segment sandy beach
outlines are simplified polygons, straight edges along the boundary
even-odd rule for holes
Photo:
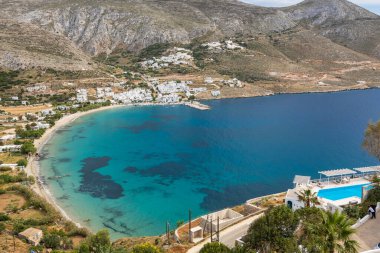
[[[48,189],[39,181],[40,168],[38,159],[33,156],[28,159],[28,164],[25,170],[28,176],[32,176],[36,178],[36,183],[30,187],[33,190],[56,208],[61,214],[64,218],[70,221],[73,221],[67,214],[56,202],[54,198]],[[40,153],[43,147],[55,133],[59,129],[68,124],[85,115],[105,110],[129,106],[127,105],[112,105],[83,112],[79,112],[65,116],[56,122],[54,126],[46,130],[42,137],[34,141],[35,147],[37,148],[37,152]],[[76,223],[77,227],[81,227],[80,223]]]
[[[42,137],[34,141],[34,144],[37,149],[37,152],[40,153],[43,147],[50,139],[54,135],[56,131],[68,124],[85,115],[101,111],[124,107],[136,106],[159,105],[168,105],[168,104],[146,103],[142,103],[138,104],[134,104],[128,105],[129,104],[107,106],[84,112],[79,112],[72,114],[66,115],[62,118],[57,121],[54,126],[46,130]],[[42,197],[56,208],[61,214],[64,218],[70,221],[74,221],[69,216],[56,202],[54,197],[49,190],[45,185],[41,183],[39,175],[40,175],[40,167],[38,159],[33,156],[28,159],[28,164],[25,170],[28,176],[32,176],[36,178],[36,183],[30,187],[35,191],[38,195]],[[183,103],[169,104],[171,105],[185,104]],[[77,227],[81,227],[80,223],[76,223]]]

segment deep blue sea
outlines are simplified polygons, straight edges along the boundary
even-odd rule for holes
[[[44,146],[41,173],[46,177],[49,188],[62,208],[77,221],[95,231],[105,227],[109,229],[113,238],[132,236],[152,235],[165,232],[165,222],[169,221],[173,229],[177,220],[186,220],[190,208],[194,216],[237,204],[256,196],[284,191],[289,187],[295,174],[318,177],[317,171],[321,170],[374,165],[379,163],[360,147],[367,122],[380,120],[380,89],[368,90],[318,94],[282,95],[255,98],[218,100],[204,102],[213,108],[205,112],[181,105],[171,106],[151,106],[118,108],[87,115],[64,127]],[[47,179],[55,176],[65,176],[59,179]]]

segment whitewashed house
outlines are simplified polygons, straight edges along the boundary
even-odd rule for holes
[[[212,89],[211,94],[213,97],[217,97],[220,96],[221,93],[220,90],[213,90]]]
[[[87,89],[78,89],[77,91],[76,98],[77,102],[82,103],[84,103],[88,101],[88,94]]]
[[[46,129],[48,129],[50,126],[50,124],[41,122],[36,122],[36,125],[31,127],[33,130]]]
[[[17,152],[21,151],[21,145],[2,145],[4,146],[0,146],[0,152]]]
[[[6,135],[0,136],[0,141],[7,141],[12,140],[16,138],[16,134],[8,134]]]

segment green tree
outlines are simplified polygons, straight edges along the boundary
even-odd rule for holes
[[[31,142],[25,142],[21,147],[21,152],[24,154],[31,154],[29,153],[33,154],[37,151],[33,143]]]
[[[371,179],[371,183],[372,183],[377,186],[380,186],[380,178],[376,175],[374,175]]]
[[[61,238],[58,234],[54,233],[49,233],[44,236],[43,241],[46,248],[58,249],[60,246],[61,242]]]
[[[89,237],[88,240],[88,244],[90,252],[101,253],[106,253],[111,252],[111,242],[109,234],[110,233],[106,230],[101,230],[96,233],[96,234]]]
[[[302,208],[297,210],[296,212],[300,219],[300,224],[298,232],[298,242],[310,253],[317,253],[322,252],[316,247],[315,232],[319,230],[314,228],[314,224],[321,224],[323,220],[323,212],[321,209],[314,207],[308,208]]]
[[[20,166],[26,167],[28,162],[27,161],[26,159],[21,159],[17,161],[17,165]]]
[[[305,189],[298,193],[297,192],[298,200],[303,202],[306,208],[307,207],[311,207],[312,204],[313,206],[319,204],[319,202],[316,193],[314,193],[310,190],[312,189]]]
[[[221,243],[217,242],[212,242],[204,245],[202,249],[201,248],[200,253],[230,253],[231,251],[227,246]]]
[[[144,244],[135,245],[137,246],[133,247],[131,252],[134,253],[159,253],[162,251],[159,248],[149,243],[142,243]]]
[[[10,220],[10,218],[7,214],[3,213],[0,213],[0,221],[6,221]]]
[[[276,252],[298,252],[296,236],[295,235],[295,231],[299,222],[299,216],[287,207],[283,205],[275,207],[270,210],[262,217],[256,220],[250,227],[247,234],[244,239],[248,250],[259,251],[263,253]]]
[[[4,223],[0,222],[0,232],[1,234],[4,230],[5,232],[6,227],[5,227]]]
[[[370,123],[367,128],[365,132],[364,140],[362,145],[370,154],[374,156],[378,159],[380,160],[380,121],[376,123]]]
[[[353,223],[351,219],[344,214],[337,211],[333,213],[329,212],[323,212],[322,218],[322,222],[318,224],[310,224],[308,229],[313,236],[313,241],[314,243],[313,250],[308,252],[323,252],[332,253],[336,252],[343,253],[357,253],[358,242],[349,238],[354,234],[355,230],[352,227]]]
[[[88,244],[86,243],[88,242],[85,242],[81,243],[81,244],[78,250],[78,253],[90,253],[90,248]]]

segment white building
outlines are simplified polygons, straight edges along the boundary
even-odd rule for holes
[[[44,129],[48,129],[50,126],[50,124],[46,123],[38,122],[37,121],[35,126],[32,126],[32,129],[35,130]]]
[[[11,100],[16,101],[20,100],[19,99],[19,97],[17,96],[13,96],[12,95]]]
[[[51,115],[55,115],[56,113],[51,109],[46,109],[41,111],[41,115],[46,116]]]
[[[84,103],[88,101],[88,94],[87,89],[78,89],[77,91],[76,100],[80,103]]]
[[[243,49],[243,47],[238,44],[233,42],[234,41],[228,40],[225,43],[225,45],[226,49],[233,50],[239,49]]]
[[[34,246],[36,246],[39,244],[43,237],[43,233],[42,230],[34,228],[29,228],[23,231],[18,234],[20,238],[27,240],[28,242]]]
[[[46,85],[33,85],[35,86],[26,87],[26,90],[29,92],[41,92],[46,90],[47,89]]]
[[[160,93],[165,94],[176,93],[180,92],[187,93],[185,92],[189,90],[189,88],[185,81],[178,82],[174,81],[166,81],[168,82],[164,82],[161,84],[157,85],[157,88]]]
[[[220,96],[221,93],[220,90],[213,90],[212,89],[211,94],[213,97],[217,97]]]
[[[113,99],[116,101],[123,103],[127,103],[146,102],[152,102],[153,100],[152,92],[148,89],[136,88],[126,92],[120,93],[116,93],[113,95]]]
[[[223,80],[222,83],[229,86],[230,87],[235,87],[240,88],[244,87],[243,83],[239,80],[236,78],[232,78],[234,79],[227,80]]]
[[[174,93],[170,94],[163,95],[159,94],[159,95],[156,99],[157,102],[162,103],[176,103],[180,102],[180,96],[178,94]]]
[[[157,69],[168,67],[170,65],[189,65],[191,64],[193,60],[192,53],[191,51],[183,48],[174,48],[174,53],[172,53],[166,56],[163,56],[159,58],[154,57],[151,59],[144,61],[140,63],[142,67],[146,68]]]
[[[204,82],[207,84],[212,84],[214,81],[212,77],[205,77]]]
[[[16,134],[8,134],[6,135],[0,136],[0,141],[7,141],[12,140],[16,138]]]
[[[21,145],[3,145],[5,146],[0,146],[0,152],[17,152],[21,151]]]
[[[109,98],[114,96],[114,91],[113,93],[112,88],[108,87],[104,87],[106,88],[96,88],[96,94],[97,98],[101,99],[102,98]]]
[[[205,43],[201,45],[204,47],[206,47],[210,49],[214,49],[221,50],[222,48],[222,43],[220,42],[208,42],[210,43]]]
[[[57,109],[61,111],[65,111],[69,109],[69,107],[68,106],[60,105],[56,107],[58,108]]]

